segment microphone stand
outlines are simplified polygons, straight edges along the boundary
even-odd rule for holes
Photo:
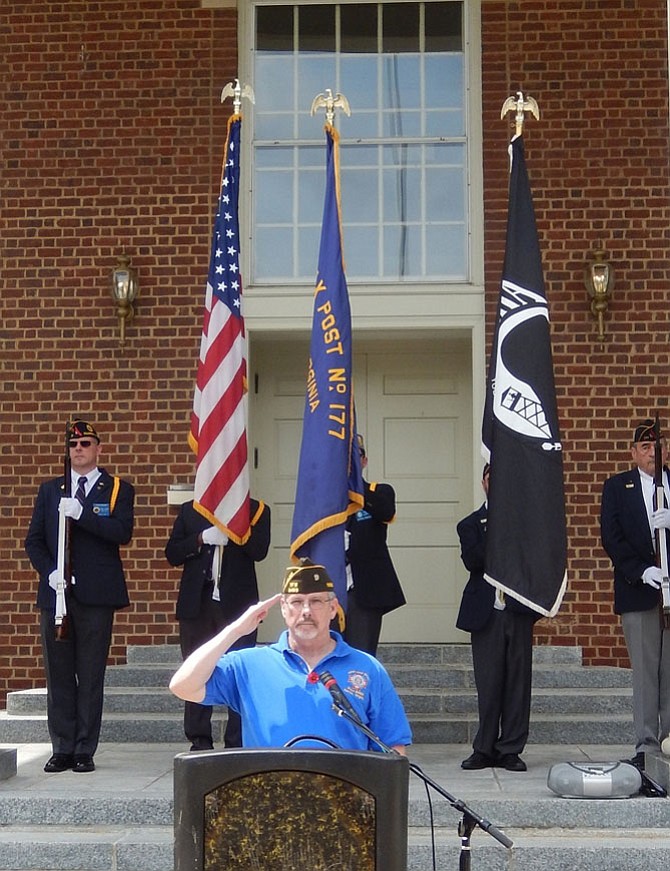
[[[409,768],[414,773],[425,783],[445,798],[455,809],[463,814],[458,826],[458,832],[461,842],[461,851],[459,861],[459,871],[468,871],[471,867],[471,856],[470,837],[476,825],[500,842],[504,846],[510,849],[513,845],[513,841],[497,828],[489,821],[475,813],[462,799],[458,799],[424,773],[419,766],[409,761]],[[333,709],[339,716],[343,716],[357,727],[386,753],[397,753],[377,736],[357,717],[353,716],[333,699]]]

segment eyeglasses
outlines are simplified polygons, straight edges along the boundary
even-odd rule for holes
[[[313,611],[322,611],[333,599],[323,599],[319,598],[309,599],[296,598],[289,600],[285,600],[288,607],[293,611],[300,612],[307,606]]]
[[[92,440],[86,439],[79,440],[69,440],[69,448],[74,448],[80,446],[83,448],[88,448],[93,444]]]

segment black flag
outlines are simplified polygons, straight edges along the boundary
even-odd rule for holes
[[[493,345],[490,359],[482,430],[483,454],[490,463],[485,578],[496,587],[545,616],[556,615],[566,588],[567,543],[562,458],[549,330],[549,318],[533,204],[525,162],[522,136],[515,137],[511,143],[511,166],[506,248]]]

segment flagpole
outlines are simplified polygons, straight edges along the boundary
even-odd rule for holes
[[[243,545],[250,536],[250,509],[247,437],[247,376],[246,341],[242,311],[242,286],[239,257],[240,244],[238,215],[241,123],[240,104],[243,95],[253,101],[253,91],[236,80],[223,88],[221,99],[233,96],[234,111],[228,121],[219,196],[212,234],[199,359],[188,441],[196,456],[193,508],[237,544]]]
[[[561,440],[552,361],[548,303],[546,297],[538,235],[525,158],[522,131],[526,111],[539,118],[537,102],[519,92],[504,102],[501,118],[514,109],[516,132],[509,147],[511,160],[506,246],[488,374],[482,430],[482,454],[491,464],[487,525],[487,547],[485,579],[500,591],[542,615],[552,617],[558,612],[567,584],[567,535]]]
[[[312,116],[320,107],[326,109],[326,187],[316,283],[314,293],[312,327],[302,434],[291,536],[290,555],[293,563],[304,557],[325,567],[333,580],[336,595],[342,608],[346,608],[346,570],[344,536],[347,518],[363,505],[363,481],[357,445],[352,370],[353,363],[351,313],[343,259],[339,180],[339,135],[333,124],[336,108],[350,114],[349,103],[342,93],[334,95],[329,89],[314,98],[311,109]]]

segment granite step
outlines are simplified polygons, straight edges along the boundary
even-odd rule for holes
[[[532,711],[537,714],[560,713],[629,714],[631,709],[632,690],[627,688],[599,688],[534,688],[532,696]],[[145,687],[140,693],[136,687],[126,687],[106,686],[104,708],[105,714],[179,714],[184,704],[164,687]],[[477,697],[475,688],[463,689],[436,689],[398,687],[399,693],[408,714],[477,714]],[[46,713],[46,688],[42,687],[23,691],[15,691],[8,694],[6,712],[14,716],[42,715]]]
[[[626,828],[614,833],[610,830],[594,830],[587,832],[544,831],[522,832],[512,829],[507,832],[513,840],[513,848],[507,849],[482,832],[473,833],[468,867],[490,871],[581,871],[631,871],[638,868],[647,871],[666,871],[670,860],[670,840],[666,834],[656,830]],[[0,870],[5,871],[174,871],[172,827],[145,827],[133,829],[106,827],[89,830],[76,828],[61,828],[56,834],[42,828],[14,829],[0,833]],[[415,830],[409,834],[407,871],[431,871],[434,867],[457,868],[461,856],[460,841],[452,829],[434,831],[436,865],[434,865],[430,830]]]
[[[533,685],[530,743],[571,743],[575,742],[630,743],[632,739],[630,670],[605,667],[582,667],[580,647],[545,646],[534,648]],[[477,701],[469,645],[402,644],[381,646],[380,652],[406,706],[417,743],[471,743],[477,728]],[[126,664],[107,668],[105,708],[101,740],[109,742],[182,742],[182,704],[166,687],[181,658],[178,645],[129,647]],[[48,740],[46,717],[46,689],[40,688],[8,693],[6,711],[0,713],[0,743],[34,743]],[[226,720],[226,708],[216,708],[213,719],[215,744],[221,742]]]
[[[20,751],[28,762],[21,765],[18,778],[0,783],[0,871],[173,871],[173,832],[172,765],[176,747],[102,745],[97,772],[91,775],[63,774],[45,776],[40,769],[49,749],[43,744],[37,753]],[[411,751],[415,762],[438,782],[513,840],[512,849],[507,849],[478,827],[472,832],[469,868],[498,871],[626,871],[667,869],[670,858],[670,800],[637,797],[617,800],[560,799],[548,790],[546,783],[548,766],[557,761],[599,759],[609,748],[540,746],[525,753],[530,768],[526,774],[515,774],[495,769],[464,773],[458,764],[465,748],[446,744],[439,747],[417,746]],[[430,803],[418,776],[411,773],[408,818],[408,871],[431,871],[435,868],[460,867],[461,844],[457,829],[461,811],[433,792]],[[670,760],[659,757],[658,764],[668,768]],[[612,753],[619,756],[626,748],[616,747]]]

